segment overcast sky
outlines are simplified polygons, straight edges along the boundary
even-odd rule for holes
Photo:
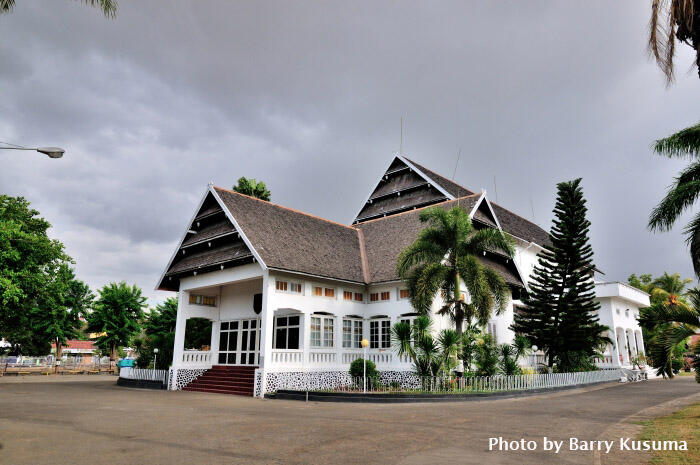
[[[118,18],[107,21],[99,11],[70,0],[18,1],[14,13],[0,16],[0,140],[29,146],[54,145],[66,148],[65,158],[54,161],[33,152],[0,152],[0,193],[25,196],[53,225],[52,236],[60,239],[76,262],[78,276],[94,287],[122,279],[142,287],[153,303],[171,294],[153,290],[209,181],[228,188],[242,175],[265,180],[275,202],[344,223],[351,222],[399,145],[399,120],[404,117],[403,154],[451,178],[460,146],[463,152],[455,179],[472,190],[486,189],[491,199],[549,229],[557,182],[581,177],[588,202],[596,263],[609,280],[626,280],[630,273],[674,271],[693,276],[680,225],[671,233],[654,235],[646,230],[648,214],[684,163],[655,157],[648,148],[653,140],[697,122],[700,85],[688,46],[679,47],[677,83],[667,89],[658,68],[648,60],[645,47],[650,2],[641,0],[452,2],[367,1],[269,2],[119,0]]]

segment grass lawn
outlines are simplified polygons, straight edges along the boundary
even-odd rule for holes
[[[644,422],[644,427],[639,439],[644,440],[685,440],[688,444],[688,451],[659,451],[653,452],[654,456],[650,463],[655,464],[675,465],[686,464],[700,464],[700,403],[697,403],[670,415]]]

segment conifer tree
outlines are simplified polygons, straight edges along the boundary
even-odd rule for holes
[[[514,324],[510,327],[515,333],[524,335],[535,345],[544,351],[550,368],[556,363],[560,372],[585,368],[591,365],[591,358],[602,344],[609,340],[604,335],[608,328],[599,324],[597,314],[599,304],[595,301],[593,251],[588,238],[590,223],[586,217],[587,210],[580,179],[558,184],[558,194],[554,211],[555,217],[550,233],[550,244],[543,244],[544,249],[540,254],[530,282],[530,294],[523,299],[524,308],[514,316]]]

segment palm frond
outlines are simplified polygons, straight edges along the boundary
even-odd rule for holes
[[[700,195],[700,179],[682,183],[677,178],[675,183],[669,189],[663,200],[653,209],[649,219],[648,227],[653,231],[666,231],[670,230],[677,219],[685,210],[694,204]]]
[[[653,145],[653,149],[657,154],[669,157],[684,158],[697,158],[700,154],[700,123],[698,123],[675,133],[670,136],[655,141]]]
[[[508,234],[492,228],[485,228],[476,232],[466,241],[464,253],[479,255],[485,252],[498,252],[512,258],[515,252],[515,240]]]
[[[684,228],[684,233],[686,236],[686,241],[689,247],[694,271],[697,277],[700,277],[700,212],[694,216],[692,221]]]

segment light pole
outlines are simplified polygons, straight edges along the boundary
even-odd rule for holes
[[[50,158],[61,158],[65,152],[65,150],[59,147],[36,147],[32,148],[1,142],[1,143],[9,146],[6,147],[0,147],[0,149],[9,150],[23,150],[36,151],[42,153],[46,155]]]
[[[367,339],[363,339],[361,342],[361,346],[363,347],[363,392],[366,393],[367,384],[366,373],[366,371],[367,349],[369,345],[369,341]]]
[[[153,378],[155,381],[155,373],[157,357],[159,350],[158,348],[154,348],[154,357],[153,374]]]

